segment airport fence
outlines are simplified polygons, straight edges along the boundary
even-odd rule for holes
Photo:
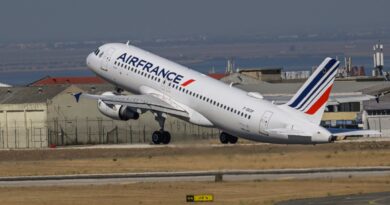
[[[86,118],[84,119],[72,119],[60,120],[56,119],[45,121],[37,121],[21,122],[15,121],[11,123],[9,122],[0,126],[0,148],[10,149],[17,148],[43,148],[51,146],[82,145],[91,144],[122,144],[151,143],[151,136],[153,132],[159,129],[157,122],[151,122],[138,120],[136,121],[131,120],[126,122],[99,118],[92,119]],[[220,131],[214,128],[207,128],[191,124],[186,121],[178,120],[167,120],[165,124],[165,129],[170,132],[172,137],[171,142],[178,142],[217,139],[219,135]]]

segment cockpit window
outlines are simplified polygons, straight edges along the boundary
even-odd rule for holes
[[[98,55],[100,51],[99,47],[98,49],[97,49],[94,51],[95,55]]]
[[[101,58],[104,52],[101,52],[99,56],[99,58]]]

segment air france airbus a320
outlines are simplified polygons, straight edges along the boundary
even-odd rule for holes
[[[331,58],[326,58],[288,103],[281,105],[277,105],[265,100],[261,94],[257,93],[247,92],[209,77],[205,75],[131,45],[119,43],[110,43],[101,46],[87,57],[86,62],[88,67],[99,76],[121,89],[134,93],[134,95],[122,95],[117,92],[107,92],[100,95],[95,95],[80,93],[74,94],[78,102],[81,97],[96,99],[98,103],[98,109],[105,115],[114,119],[121,120],[138,119],[141,114],[149,111],[153,113],[160,126],[160,130],[155,131],[152,135],[152,141],[156,144],[169,144],[171,137],[170,133],[164,129],[165,118],[170,115],[200,126],[215,127],[221,130],[220,139],[221,143],[237,143],[238,137],[261,142],[289,144],[312,144],[332,142],[339,135],[371,134],[369,130],[334,134],[319,125],[333,85],[339,61]]]

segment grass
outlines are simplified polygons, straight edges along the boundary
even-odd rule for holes
[[[186,204],[185,197],[188,194],[214,194],[215,201],[211,204],[237,204],[248,205],[261,204],[268,205],[283,200],[313,197],[332,196],[350,194],[358,194],[374,192],[390,191],[389,180],[390,182],[390,176],[385,177],[332,179],[306,180],[253,181],[251,182],[225,182],[221,183],[203,182],[174,182],[152,183],[138,183],[111,185],[66,186],[44,187],[16,187],[0,188],[0,204],[14,205],[25,204],[33,205],[44,204],[55,204],[59,205],[72,204],[77,205],[86,204],[103,205],[114,204],[118,205],[139,204],[145,205],[164,204],[176,205],[181,204]]]
[[[390,154],[389,143],[375,146],[357,143],[349,144],[333,144],[321,146],[317,146],[255,145],[245,146],[245,145],[226,147],[193,147],[173,148],[165,147],[153,149],[112,149],[64,150],[0,151],[0,176],[43,175],[71,174],[135,172],[154,171],[177,171],[202,170],[247,169],[305,168],[336,167],[361,166],[390,166]]]

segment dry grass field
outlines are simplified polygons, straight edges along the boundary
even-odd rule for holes
[[[312,146],[308,145],[270,145],[266,144],[226,146],[222,147],[200,146],[189,146],[148,148],[126,149],[57,149],[35,150],[7,150],[0,151],[0,176],[43,175],[70,174],[105,173],[157,171],[215,170],[234,169],[263,169],[286,168],[307,168],[361,166],[390,166],[390,142],[353,142],[351,143],[338,143]]]
[[[38,187],[0,188],[0,204],[13,205],[19,205],[23,204],[36,205],[47,204],[66,205],[70,204],[75,205],[91,204],[96,205],[108,205],[112,204],[119,205],[148,205],[165,204],[174,205],[191,204],[184,201],[187,194],[202,194],[200,193],[214,194],[215,200],[212,204],[237,205],[253,205],[262,204],[269,205],[282,200],[301,198],[339,195],[350,194],[357,194],[375,192],[390,191],[390,176],[385,177],[333,179],[309,180],[251,181],[253,182],[224,182],[220,183],[208,182],[186,182],[152,183],[141,183],[110,185],[78,186],[46,187]]]

